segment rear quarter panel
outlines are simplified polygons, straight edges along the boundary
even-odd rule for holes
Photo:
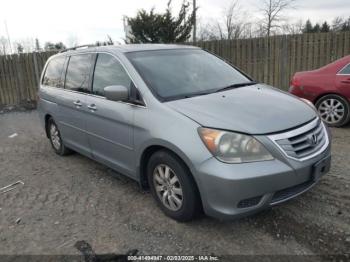
[[[329,94],[337,94],[349,98],[349,90],[345,90],[337,85],[337,74],[341,68],[343,68],[346,64],[350,62],[350,56],[347,56],[316,70],[296,73],[295,76],[299,79],[300,83],[300,93],[296,94],[299,96],[307,99],[315,103],[318,99],[324,95]]]
[[[45,119],[46,115],[50,115],[56,119],[56,116],[60,114],[59,113],[58,105],[56,97],[61,90],[58,88],[53,88],[48,86],[42,85],[44,75],[46,70],[49,63],[56,55],[54,55],[49,58],[46,62],[41,73],[38,94],[38,105],[37,107],[40,120],[41,124],[45,129]],[[65,61],[64,67],[66,66],[66,62]],[[62,70],[62,74],[63,76],[63,72]]]
[[[38,112],[40,120],[42,126],[45,127],[45,119],[46,115],[49,115],[55,118],[59,115],[59,112],[58,105],[55,98],[55,92],[54,88],[46,87],[41,85],[38,94],[39,98],[38,105]]]
[[[333,93],[338,91],[335,87],[335,75],[331,73],[326,73],[318,72],[306,76],[303,78],[301,78],[301,88],[304,94],[305,98],[313,102],[316,102],[317,98],[327,93]]]

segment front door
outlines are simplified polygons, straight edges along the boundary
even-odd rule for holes
[[[93,157],[109,166],[126,174],[134,176],[134,170],[133,131],[133,123],[134,107],[126,103],[112,101],[105,99],[103,89],[108,86],[115,85],[122,85],[131,89],[132,81],[120,63],[116,58],[109,54],[101,53],[97,57],[92,84],[92,95],[87,96],[87,122],[86,122],[89,141]]]

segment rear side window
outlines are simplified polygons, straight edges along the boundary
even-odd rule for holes
[[[350,74],[350,64],[349,64],[343,68],[339,73],[339,74],[343,74],[344,75],[345,74],[346,75]]]
[[[42,82],[43,85],[47,85],[48,86],[61,88],[63,87],[63,83],[62,78],[61,79],[64,64],[66,57],[62,56],[63,57],[52,58],[54,59],[50,60],[47,66]]]
[[[90,54],[84,54],[80,55],[75,55],[71,56],[69,62],[67,70],[65,84],[65,88],[70,90],[77,91],[85,93],[90,93],[89,81],[90,69],[91,69],[92,55]]]
[[[117,59],[110,55],[106,54],[98,54],[95,69],[93,83],[93,93],[97,95],[104,96],[104,88],[108,86],[117,85],[121,85],[130,88],[131,84],[131,80],[126,72],[123,67]]]

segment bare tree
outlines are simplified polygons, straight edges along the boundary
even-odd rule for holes
[[[0,54],[2,55],[6,55],[8,52],[8,41],[4,36],[0,36]]]
[[[197,41],[205,41],[216,40],[220,39],[219,35],[217,32],[216,23],[213,27],[213,23],[211,22],[203,23],[198,20],[197,23]]]
[[[265,32],[265,28],[261,23],[257,23],[255,26],[254,35],[257,37],[262,37],[266,36]]]
[[[254,23],[252,22],[248,22],[244,23],[243,29],[241,34],[241,38],[251,38],[255,37],[254,30]]]
[[[222,21],[217,23],[217,29],[221,39],[236,39],[241,37],[242,33],[244,30],[245,24],[242,17],[243,17],[244,12],[238,3],[238,0],[235,0],[231,2],[231,3],[223,12],[223,19]]]
[[[304,28],[304,24],[302,20],[303,19],[301,19],[294,23],[287,23],[283,24],[281,28],[283,33],[286,34],[300,34],[302,33]]]
[[[244,22],[243,18],[245,13],[242,9],[238,4],[238,0],[234,0],[228,7],[223,10],[223,14],[222,19],[208,23],[204,26],[201,24],[199,28],[199,40],[203,41],[204,40],[218,40],[229,39],[227,40],[241,38],[248,24]]]
[[[343,18],[338,16],[339,17],[335,17],[332,22],[332,26],[331,27],[333,31],[339,31],[341,30],[343,25],[344,25],[344,21],[345,22]]]
[[[270,36],[274,29],[279,28],[282,26],[280,24],[283,19],[284,21],[283,13],[286,9],[293,8],[295,0],[263,0],[262,3],[260,10],[264,17],[261,22],[266,36]]]
[[[226,38],[226,37],[223,30],[224,30],[222,24],[221,26],[220,22],[217,22],[216,25],[216,33],[219,39],[222,40]]]
[[[224,16],[224,20],[226,28],[227,39],[236,39],[240,37],[243,30],[244,26],[241,15],[242,15],[242,10],[240,6],[238,4],[238,0],[236,0],[231,3],[226,12]]]

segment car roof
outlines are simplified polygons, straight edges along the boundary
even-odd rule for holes
[[[103,46],[86,46],[78,47],[75,49],[71,49],[63,50],[58,54],[56,55],[65,54],[72,54],[84,52],[89,51],[93,51],[95,52],[102,51],[124,53],[134,52],[147,51],[161,50],[184,49],[200,49],[199,47],[189,46],[190,45],[170,44],[127,44],[123,45]]]
[[[191,46],[187,45],[173,44],[126,44],[128,45],[110,46],[110,48],[115,48],[122,52],[131,52],[144,51],[157,50],[176,49],[198,49],[198,47]]]

